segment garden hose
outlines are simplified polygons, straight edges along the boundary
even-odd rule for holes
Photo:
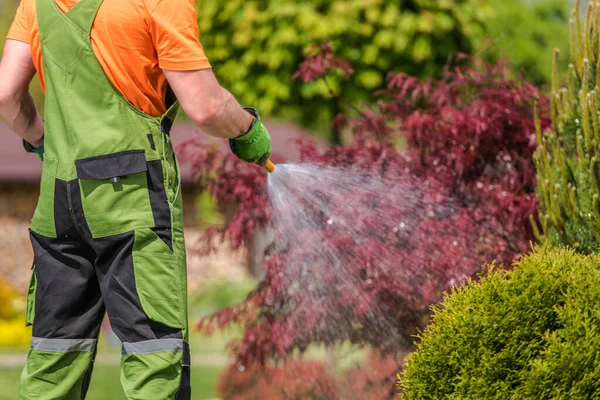
[[[264,166],[264,167],[269,173],[273,173],[275,170],[275,165],[270,159]]]

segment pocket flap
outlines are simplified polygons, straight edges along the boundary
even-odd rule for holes
[[[148,168],[143,150],[133,150],[99,156],[83,159],[75,161],[78,179],[99,180],[109,179],[148,171]]]

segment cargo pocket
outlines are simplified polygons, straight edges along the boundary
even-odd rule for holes
[[[141,302],[143,310],[150,319],[170,327],[183,329],[185,318],[183,314],[185,298],[185,291],[182,287],[181,271],[179,269],[176,257],[167,244],[155,233],[150,229],[135,230],[135,237],[133,251],[133,259],[136,290]]]
[[[58,161],[45,157],[40,185],[40,193],[38,201],[32,221],[31,229],[35,232],[41,235],[52,238],[56,238],[55,217],[55,212],[54,208],[55,198],[56,173],[58,164]]]
[[[154,222],[148,188],[148,167],[143,150],[135,150],[78,160],[75,163],[80,186],[84,214],[91,233],[94,238],[111,236],[153,226]]]
[[[37,280],[35,272],[35,265],[33,265],[32,270],[32,274],[27,295],[26,313],[25,324],[27,326],[32,326],[34,321],[35,311],[35,299],[37,284]]]

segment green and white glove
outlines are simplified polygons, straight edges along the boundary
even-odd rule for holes
[[[44,151],[44,144],[37,148],[33,147],[30,143],[24,140],[23,141],[23,145],[26,151],[30,153],[35,153],[40,160],[43,161]]]
[[[271,138],[265,126],[263,125],[258,112],[255,108],[245,107],[244,109],[256,117],[256,118],[247,132],[237,138],[229,139],[230,148],[235,155],[242,160],[250,163],[254,163],[263,166],[267,163],[271,155]]]

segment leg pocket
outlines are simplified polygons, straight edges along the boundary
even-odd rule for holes
[[[183,313],[185,301],[185,291],[182,285],[181,272],[175,256],[167,244],[150,229],[140,229],[135,231],[135,238],[133,252],[133,260],[136,289],[144,311],[150,319],[173,328],[184,328],[184,318]]]
[[[143,150],[133,150],[79,160],[75,162],[79,181],[83,209],[86,220],[93,237],[98,238],[116,235],[141,228],[154,226],[154,218],[151,206],[148,185],[148,168]]]
[[[40,193],[38,201],[32,221],[31,229],[35,232],[44,236],[56,239],[55,214],[54,206],[55,198],[56,173],[58,165],[58,161],[45,157],[40,185]]]
[[[37,285],[37,280],[35,270],[35,264],[32,269],[32,274],[27,295],[26,313],[26,317],[25,326],[32,326],[34,321],[35,311],[35,297]]]

